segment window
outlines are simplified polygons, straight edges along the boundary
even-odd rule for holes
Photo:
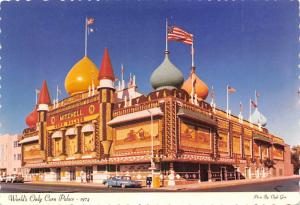
[[[12,169],[15,171],[16,171],[16,168]]]
[[[97,165],[97,171],[106,171],[106,165]]]
[[[17,160],[21,160],[21,154],[17,154]]]
[[[14,160],[17,160],[17,156],[18,155],[14,154]]]
[[[20,143],[19,145],[18,141],[14,141],[14,146],[13,144],[14,148],[19,147],[20,147]]]

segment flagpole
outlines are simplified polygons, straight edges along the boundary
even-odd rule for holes
[[[37,105],[38,97],[38,92],[36,88],[35,90],[35,92],[36,96],[35,94],[36,101],[36,105]]]
[[[85,56],[87,56],[87,18],[86,16],[85,23]]]
[[[195,67],[194,62],[194,44],[192,41],[191,49],[192,53],[191,51],[192,57],[192,67]]]
[[[255,97],[256,105],[258,108],[258,100],[257,91],[255,89]]]
[[[213,106],[214,102],[214,89],[212,85],[212,89],[211,100],[211,106]]]
[[[226,108],[227,113],[227,117],[228,117],[229,111],[229,101],[228,88],[228,84],[227,86],[227,90],[226,88],[227,96],[227,110]]]
[[[58,86],[57,84],[57,88],[56,92],[57,90],[56,95],[57,103],[58,101],[58,89],[59,91]]]
[[[123,82],[124,76],[124,67],[122,63],[121,65],[121,82]]]
[[[165,51],[168,52],[168,20],[166,17],[166,38],[165,36],[166,40],[165,38],[166,42],[165,41],[166,46]]]
[[[252,123],[251,114],[252,110],[251,109],[251,97],[249,100],[249,119],[250,123]]]
[[[257,100],[256,89],[255,91],[255,102],[257,106]]]

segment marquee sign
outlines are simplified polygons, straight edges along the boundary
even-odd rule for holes
[[[97,101],[96,101],[89,104],[81,105],[83,106],[74,107],[68,110],[62,111],[64,112],[59,112],[51,114],[47,117],[47,123],[48,127],[47,128],[48,130],[57,129],[63,127],[71,126],[77,124],[95,119],[98,116],[99,112],[99,105]]]

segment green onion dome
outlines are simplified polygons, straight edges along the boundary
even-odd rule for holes
[[[252,123],[257,124],[259,124],[264,127],[267,125],[267,118],[260,112],[259,112],[257,108],[256,108],[254,112],[251,117],[252,119]]]
[[[168,89],[181,88],[182,85],[184,81],[184,78],[182,73],[169,59],[168,52],[166,52],[165,55],[164,61],[154,70],[151,76],[150,81],[152,86],[155,90],[164,89]]]

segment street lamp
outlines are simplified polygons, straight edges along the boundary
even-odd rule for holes
[[[151,186],[153,189],[154,173],[155,168],[156,170],[154,163],[153,158],[154,160],[154,146],[153,131],[153,116],[152,112],[148,109],[146,110],[149,112],[151,120],[151,159],[150,161],[151,165],[149,169],[151,170],[151,177],[152,179]]]

